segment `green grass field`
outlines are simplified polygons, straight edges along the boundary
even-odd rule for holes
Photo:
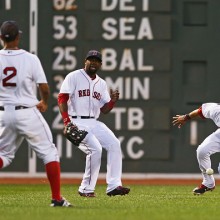
[[[138,220],[146,219],[153,220],[179,220],[184,219],[188,220],[192,219],[201,220],[211,220],[220,219],[220,192],[218,188],[212,192],[208,192],[201,196],[195,196],[191,193],[194,186],[169,186],[131,185],[131,191],[129,195],[123,196],[108,197],[105,193],[105,185],[98,185],[96,191],[97,198],[85,198],[78,196],[77,192],[78,186],[74,185],[62,185],[62,194],[74,205],[74,208],[62,208],[58,207],[54,208],[49,206],[50,202],[50,193],[48,185],[0,185],[0,199],[1,203],[0,208],[0,219],[9,220],[71,220]]]

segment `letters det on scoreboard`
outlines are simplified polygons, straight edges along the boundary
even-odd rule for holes
[[[99,75],[105,79],[109,87],[114,90],[118,89],[120,93],[120,100],[107,118],[100,118],[105,122],[114,130],[116,135],[120,140],[122,144],[123,157],[126,159],[138,160],[144,158],[167,158],[169,153],[169,139],[166,134],[169,129],[169,122],[166,121],[161,125],[157,123],[156,127],[152,122],[160,118],[163,120],[169,117],[169,108],[159,103],[159,99],[165,103],[168,96],[168,88],[161,96],[158,86],[153,88],[154,82],[162,82],[159,86],[168,87],[169,83],[163,83],[161,76],[164,71],[168,72],[170,69],[170,54],[169,41],[171,38],[171,15],[163,12],[170,12],[168,7],[170,0],[98,0],[88,1],[86,5],[81,2],[73,1],[75,5],[75,11],[67,11],[67,5],[72,1],[64,0],[57,1],[53,17],[53,39],[56,43],[53,48],[54,57],[52,69],[56,74],[53,75],[54,85],[53,97],[56,99],[65,74],[77,68],[81,68],[83,63],[84,55],[88,49],[97,49],[101,51],[103,56],[102,69]],[[72,149],[69,145],[58,132],[63,129],[62,120],[57,106],[53,107],[54,118],[52,127],[56,134],[55,140],[62,157],[73,158]],[[158,132],[162,132],[161,136],[163,141],[163,155],[158,153],[160,145],[158,138],[157,139]],[[164,108],[162,115],[155,114],[157,107]],[[83,15],[79,13],[85,13],[87,18],[92,18],[80,20]],[[62,148],[66,145],[66,155],[62,154]],[[62,1],[64,4],[57,4]],[[150,102],[155,104],[151,106]],[[158,92],[154,92],[155,88]]]

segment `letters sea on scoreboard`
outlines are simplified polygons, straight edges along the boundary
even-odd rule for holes
[[[125,17],[120,17],[118,22],[114,17],[109,17],[103,20],[102,25],[104,32],[102,35],[103,39],[108,40],[112,40],[117,38],[118,35],[119,40],[141,40],[147,38],[145,39],[151,40],[153,39],[153,35],[149,19],[148,17],[143,17],[140,22],[140,24],[136,24],[136,17],[127,16]],[[116,8],[118,4],[119,10],[119,11],[124,12],[132,12],[136,10],[136,6],[130,4],[132,4],[132,0],[112,0],[110,1],[105,0],[101,1],[101,7],[102,11],[112,11],[116,9]],[[146,12],[147,10],[148,12],[149,4],[149,0],[142,0],[142,11]],[[137,32],[136,35],[132,33],[132,29],[133,31],[134,27],[139,27]]]
[[[118,37],[119,40],[126,40],[130,41],[147,39],[146,40],[154,40],[153,34],[150,23],[149,18],[145,17],[142,18],[139,25],[136,22],[136,17],[125,17],[120,17],[117,22],[117,19],[113,17],[108,17],[103,20],[102,25],[103,32],[101,37],[105,40],[111,41],[116,39]],[[114,70],[118,68],[119,71],[123,71],[127,70],[134,71],[136,70],[141,71],[153,71],[154,69],[153,65],[148,65],[144,63],[144,49],[139,47],[135,53],[129,48],[124,48],[122,52],[120,57],[114,48],[106,48],[102,50],[103,56],[102,70],[106,71],[110,71]],[[101,3],[101,11],[113,11],[118,7],[119,11],[124,12],[132,12],[136,10],[135,2],[132,0],[102,0]],[[142,11],[146,12],[149,8],[149,0],[142,0]],[[139,27],[138,31],[132,31],[137,26]],[[117,47],[117,52],[119,49]]]

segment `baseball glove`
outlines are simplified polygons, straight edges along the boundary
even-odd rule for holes
[[[79,146],[79,145],[88,133],[87,131],[83,130],[79,130],[77,126],[70,122],[65,126],[65,128],[64,133],[67,139],[74,144],[74,145]]]

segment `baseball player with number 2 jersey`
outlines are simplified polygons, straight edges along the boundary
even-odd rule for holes
[[[97,180],[99,173],[101,163],[102,149],[103,147],[107,152],[107,176],[106,174],[107,188],[106,193],[110,196],[129,194],[130,189],[122,186],[121,178],[122,168],[122,156],[120,143],[111,130],[103,123],[97,120],[101,112],[105,114],[111,111],[119,97],[118,91],[110,91],[110,94],[109,94],[106,82],[95,73],[101,68],[102,58],[101,53],[95,50],[88,51],[85,61],[85,68],[70,72],[63,81],[58,98],[58,103],[65,127],[68,123],[72,123],[81,130],[86,130],[88,133],[79,146],[79,149],[83,151],[86,155],[86,164],[84,176],[78,191],[81,196],[88,197],[95,197],[95,193],[94,193]]]
[[[173,117],[173,125],[178,125],[179,129],[187,121],[191,119],[201,118],[206,119],[204,118],[208,118],[210,119],[217,125],[218,129],[207,137],[199,146],[197,149],[197,158],[200,170],[201,170],[203,178],[202,184],[194,189],[193,192],[195,195],[199,195],[205,193],[206,191],[210,191],[214,190],[215,186],[215,180],[213,175],[213,171],[211,168],[211,161],[210,156],[215,153],[220,152],[220,104],[218,103],[204,103],[201,107],[185,115],[177,115]],[[219,174],[220,172],[220,164],[218,168]]]
[[[43,162],[44,163],[48,179],[51,187],[52,197],[51,206],[53,207],[58,206],[69,207],[73,206],[68,201],[61,196],[60,191],[60,168],[59,157],[57,149],[53,143],[51,131],[47,123],[41,113],[46,111],[48,106],[49,88],[46,77],[38,57],[18,47],[21,33],[16,22],[14,21],[5,21],[0,28],[0,36],[3,43],[3,48],[0,52],[0,169],[6,167],[11,164],[19,147],[24,139],[26,139],[30,147]],[[39,101],[36,96],[35,91],[33,86],[37,86],[39,90],[41,100]]]

